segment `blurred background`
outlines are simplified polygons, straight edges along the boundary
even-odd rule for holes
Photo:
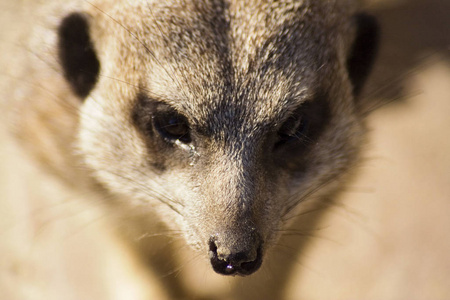
[[[381,47],[378,61],[365,92],[364,101],[377,109],[366,118],[370,132],[362,166],[356,179],[337,200],[330,204],[316,228],[322,228],[312,237],[293,268],[291,279],[284,288],[284,296],[289,299],[450,299],[450,0],[370,0],[367,9],[379,19],[382,33]],[[85,201],[86,195],[69,195],[53,178],[41,173],[10,138],[2,125],[0,129],[0,299],[10,300],[23,299],[163,299],[160,288],[155,280],[158,276],[147,271],[133,255],[126,245],[111,231],[103,209]],[[16,19],[3,11],[0,15],[0,39],[4,41],[14,34]],[[11,11],[28,1],[3,1],[2,7]],[[0,41],[1,64],[8,61],[3,46]],[[14,66],[2,67],[2,75]]]

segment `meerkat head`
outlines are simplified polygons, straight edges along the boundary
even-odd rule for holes
[[[364,130],[356,106],[357,97],[372,63],[377,33],[375,22],[370,17],[357,13],[353,3],[332,4],[327,1],[199,1],[143,1],[132,5],[129,1],[116,7],[89,4],[85,11],[68,15],[61,23],[59,30],[59,56],[64,75],[74,92],[81,100],[79,136],[79,146],[86,163],[94,172],[96,179],[130,203],[155,210],[167,224],[182,230],[188,243],[206,254],[217,273],[228,275],[249,275],[259,268],[267,251],[276,240],[289,215],[315,192],[328,191],[327,184],[338,180],[355,161]]]

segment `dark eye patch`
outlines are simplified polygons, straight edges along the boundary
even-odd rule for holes
[[[137,96],[137,100],[132,112],[132,121],[140,131],[142,133],[147,137],[152,138],[161,137],[166,142],[172,143],[178,140],[184,143],[191,143],[190,127],[186,117],[176,111],[175,109],[168,105],[151,99],[141,93]]]
[[[187,154],[182,151],[177,151],[177,147],[173,147],[176,142],[191,143],[191,134],[189,124],[186,118],[180,114],[171,106],[151,98],[144,92],[140,91],[137,95],[131,111],[130,120],[140,135],[146,146],[148,154],[146,157],[147,161],[154,171],[162,172],[175,166],[174,162],[184,162]]]
[[[308,134],[310,126],[307,116],[303,115],[300,110],[289,117],[285,122],[277,133],[277,141],[275,144],[275,148],[281,147],[286,144],[298,141],[307,141],[308,137]]]
[[[283,125],[279,128],[274,146],[274,150],[285,148],[289,148],[293,146],[297,146],[306,148],[317,140],[330,117],[330,113],[329,106],[324,95],[318,94],[315,98],[302,104],[284,121]]]

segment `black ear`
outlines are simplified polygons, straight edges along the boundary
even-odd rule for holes
[[[72,88],[74,93],[79,97],[84,98],[91,92],[97,81],[100,68],[100,64],[94,49],[89,33],[89,24],[86,16],[80,13],[73,13],[64,18],[61,23],[58,30],[58,56],[63,70],[64,76]]]
[[[378,24],[375,18],[367,14],[362,13],[354,16],[357,28],[356,37],[349,56],[348,58],[347,65],[350,79],[353,85],[354,96],[358,96],[370,72],[377,53],[379,40],[379,29]]]

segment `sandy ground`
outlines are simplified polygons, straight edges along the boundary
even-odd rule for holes
[[[374,1],[370,8],[382,23],[383,41],[379,61],[367,90],[367,100],[376,103],[398,99],[372,113],[367,120],[371,131],[364,162],[358,177],[335,204],[331,205],[317,227],[322,228],[306,247],[296,263],[295,272],[285,291],[286,299],[450,299],[450,47],[450,0],[413,0],[395,1]],[[113,232],[102,208],[85,202],[86,196],[69,193],[55,181],[41,172],[24,155],[8,136],[4,128],[0,126],[0,300],[57,299],[163,299],[153,275],[148,273],[127,247]],[[2,19],[4,25],[10,23]]]

